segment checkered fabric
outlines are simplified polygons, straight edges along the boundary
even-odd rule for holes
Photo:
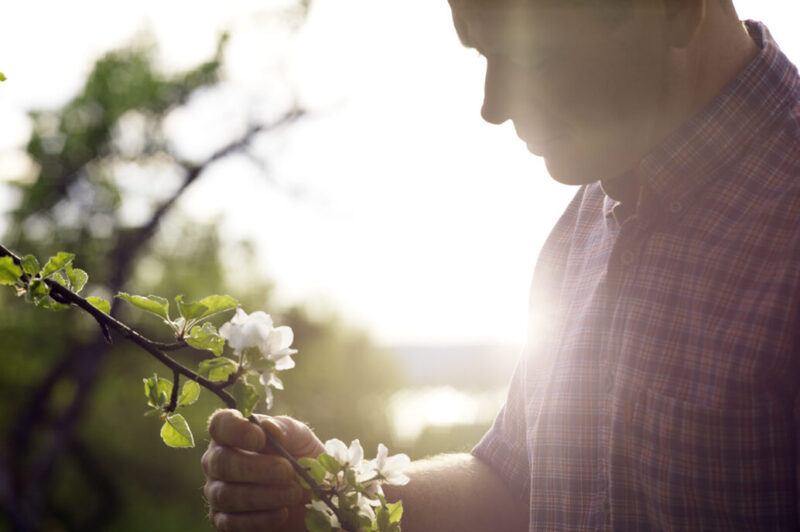
[[[798,503],[800,344],[800,77],[761,23],[748,22],[748,30],[762,50],[756,59],[701,112],[644,158],[632,173],[642,185],[638,200],[624,217],[621,204],[605,194],[598,182],[581,188],[553,230],[540,255],[533,279],[529,343],[514,375],[505,406],[473,453],[497,470],[513,492],[530,503],[530,530],[798,530]]]

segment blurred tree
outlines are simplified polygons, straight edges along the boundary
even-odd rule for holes
[[[186,103],[197,90],[209,90],[219,81],[226,37],[211,60],[181,75],[162,75],[152,67],[152,47],[135,47],[109,53],[97,61],[81,93],[59,110],[32,112],[33,132],[26,148],[36,172],[17,181],[19,199],[2,242],[11,249],[44,257],[61,249],[77,253],[79,266],[90,272],[89,294],[107,296],[123,289],[137,293],[184,294],[191,300],[211,293],[231,293],[249,310],[271,309],[271,285],[258,271],[247,242],[223,246],[213,223],[201,227],[169,212],[182,193],[215,161],[248,148],[253,137],[300,118],[303,110],[288,108],[274,124],[257,124],[198,164],[183,161],[172,150],[162,127],[166,116]],[[74,310],[51,314],[10,300],[13,296],[3,290],[0,302],[7,309],[0,320],[0,355],[4,369],[0,374],[0,508],[0,526],[15,530],[197,530],[208,528],[201,498],[202,475],[198,464],[205,442],[200,429],[197,449],[182,452],[164,447],[158,435],[159,423],[141,415],[146,408],[140,379],[160,369],[157,363],[121,340],[109,347],[91,319]],[[389,439],[387,418],[380,404],[399,382],[391,357],[373,346],[366,335],[343,326],[337,318],[313,318],[301,308],[293,308],[275,320],[295,328],[298,367],[286,376],[287,391],[277,393],[275,413],[288,413],[310,422],[325,437],[360,438],[370,448]],[[161,175],[168,170],[180,176],[173,187],[151,201],[145,222],[132,225],[120,214],[126,195],[118,180],[120,168],[132,165],[143,175]],[[154,320],[115,307],[112,312],[155,338],[165,339]],[[198,429],[218,402],[207,396],[185,414],[191,425]],[[192,354],[177,355],[183,364],[193,365]],[[138,141],[126,142],[132,133]]]

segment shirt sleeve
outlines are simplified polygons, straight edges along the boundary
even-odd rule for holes
[[[521,499],[527,499],[530,492],[530,474],[526,440],[526,428],[524,406],[525,357],[523,356],[517,366],[513,376],[505,404],[495,419],[492,426],[472,451],[473,455],[486,463],[497,473],[513,494]]]

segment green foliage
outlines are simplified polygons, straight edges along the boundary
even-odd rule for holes
[[[143,296],[135,295],[131,295],[124,292],[120,292],[115,297],[123,300],[140,309],[157,316],[167,323],[171,323],[169,315],[169,304],[168,300],[162,297],[153,295]]]
[[[219,358],[209,359],[200,362],[198,370],[198,373],[213,382],[224,381],[230,375],[236,371],[237,367],[236,363],[232,360],[225,357],[221,357]]]
[[[257,387],[251,383],[247,382],[245,378],[241,378],[229,389],[236,401],[239,409],[245,417],[249,416],[258,402],[260,398]]]
[[[75,256],[74,254],[60,251],[55,256],[51,256],[39,274],[42,278],[46,278],[51,275],[64,268],[71,263]]]
[[[230,296],[226,295],[216,295],[208,296],[195,303],[183,303],[183,295],[177,295],[175,299],[178,305],[178,309],[181,316],[186,320],[188,329],[193,324],[198,323],[217,314],[235,309],[238,305],[238,301]]]
[[[0,285],[14,285],[19,279],[23,272],[23,271],[20,267],[16,265],[11,257],[2,257],[0,260]]]
[[[0,82],[3,82],[7,80],[7,78],[1,71],[0,73]]]
[[[201,387],[195,382],[190,380],[186,380],[178,397],[178,406],[188,406],[194,404],[198,399],[201,392]]]
[[[161,429],[160,434],[164,443],[170,447],[179,448],[191,448],[195,445],[193,436],[187,422],[183,416],[179,414],[175,414],[167,417],[164,424]]]
[[[39,272],[41,268],[39,263],[35,256],[31,255],[27,255],[21,261],[22,270],[29,276],[34,276]],[[6,258],[10,260],[10,257],[6,257]]]
[[[94,296],[91,296],[86,298],[89,303],[100,310],[106,313],[106,314],[110,313],[110,303],[106,300],[102,298]]]
[[[207,322],[200,326],[194,326],[191,330],[189,336],[185,338],[187,344],[198,349],[207,350],[211,351],[216,356],[221,356],[225,343],[224,339],[220,337],[215,327],[211,323]]]

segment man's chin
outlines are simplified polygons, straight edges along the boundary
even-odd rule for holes
[[[544,160],[549,174],[557,182],[568,185],[584,185],[607,179],[612,179],[621,175],[628,170],[626,161],[618,161],[605,157],[581,157],[573,152],[554,155],[545,155]]]
[[[603,177],[598,177],[596,173],[590,170],[584,165],[577,164],[574,159],[544,156],[544,161],[550,176],[556,181],[563,184],[576,186],[588,184],[598,181]]]

